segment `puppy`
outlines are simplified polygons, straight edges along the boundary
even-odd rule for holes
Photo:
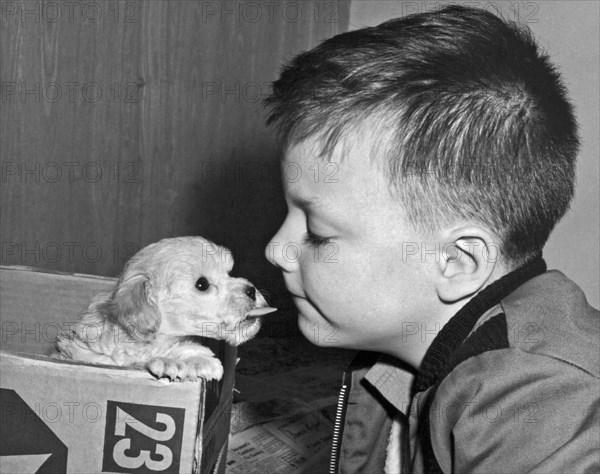
[[[200,237],[181,237],[161,240],[142,249],[128,261],[112,293],[97,294],[79,321],[58,337],[55,357],[92,363],[145,368],[158,378],[167,377],[173,380],[220,379],[223,374],[222,364],[207,347],[201,345],[193,335],[222,340],[236,346],[255,336],[261,325],[260,316],[276,310],[269,307],[260,292],[247,280],[228,276],[233,266],[233,258],[229,250]]]

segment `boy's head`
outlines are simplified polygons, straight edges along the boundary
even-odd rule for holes
[[[378,26],[341,34],[296,57],[284,69],[266,102],[269,112],[268,123],[275,127],[284,151],[308,137],[320,139],[322,156],[327,161],[337,144],[352,146],[368,137],[372,141],[373,151],[366,159],[379,160],[389,181],[390,187],[415,228],[428,233],[457,221],[478,222],[497,236],[500,255],[509,266],[518,266],[540,252],[554,226],[567,210],[573,194],[576,156],[578,145],[576,121],[559,76],[546,55],[540,53],[529,32],[480,9],[449,7],[438,11],[391,20]]]
[[[299,310],[299,329],[316,343],[388,352],[416,366],[437,331],[471,296],[505,272],[539,254],[553,226],[567,210],[573,191],[577,138],[575,121],[560,79],[546,56],[540,55],[530,35],[484,11],[453,7],[431,13],[414,15],[331,38],[309,52],[299,55],[284,69],[267,102],[270,124],[276,128],[284,153],[283,170],[288,216],[267,248],[267,257],[283,270],[285,280]]]

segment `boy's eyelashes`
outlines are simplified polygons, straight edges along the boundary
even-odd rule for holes
[[[308,228],[306,234],[304,238],[304,242],[310,244],[308,245],[316,246],[323,245],[329,243],[330,239],[330,238],[323,237],[318,235],[314,233],[309,229]]]

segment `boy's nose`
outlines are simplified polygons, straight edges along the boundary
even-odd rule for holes
[[[265,254],[268,261],[275,266],[279,267],[281,269],[288,272],[292,271],[295,263],[297,263],[298,259],[288,258],[285,257],[285,247],[291,243],[281,237],[281,230],[271,238],[265,249]]]

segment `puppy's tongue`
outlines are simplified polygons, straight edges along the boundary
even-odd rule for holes
[[[249,311],[245,316],[249,318],[258,317],[277,311],[277,308],[269,307],[262,307],[260,308],[256,308]]]

